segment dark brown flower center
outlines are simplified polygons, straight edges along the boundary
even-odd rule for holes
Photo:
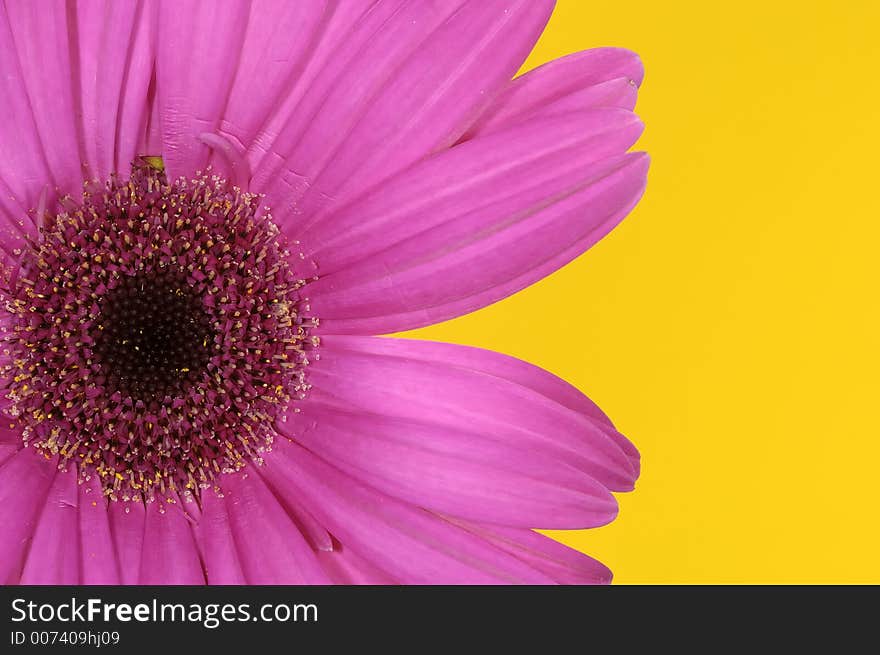
[[[205,373],[210,354],[215,346],[210,316],[204,309],[199,294],[195,293],[181,272],[166,268],[123,278],[101,301],[100,316],[93,332],[95,340],[94,350],[109,389],[136,399],[161,400],[180,396]]]

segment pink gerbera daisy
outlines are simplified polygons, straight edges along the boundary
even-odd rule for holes
[[[629,151],[643,127],[632,111],[643,70],[635,54],[608,47],[572,54],[511,81],[552,14],[552,0],[303,0],[6,2],[0,8],[0,247],[3,259],[0,465],[0,581],[28,583],[608,583],[612,575],[603,565],[532,530],[589,528],[611,522],[618,509],[612,492],[631,490],[639,472],[639,454],[592,402],[564,381],[519,360],[474,348],[374,336],[428,325],[476,310],[524,288],[575,258],[607,233],[635,206],[644,189],[649,158]]]

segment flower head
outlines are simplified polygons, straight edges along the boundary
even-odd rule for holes
[[[10,0],[0,6],[0,82],[5,102],[0,129],[0,229],[2,332],[0,419],[0,581],[33,583],[245,583],[608,582],[606,567],[531,530],[601,526],[617,514],[613,491],[631,490],[639,471],[639,454],[592,402],[557,377],[512,358],[472,348],[371,336],[418,327],[466,313],[514,293],[570,261],[606,234],[635,206],[644,189],[648,158],[628,151],[643,129],[632,110],[642,71],[635,55],[610,47],[571,55],[511,81],[553,10],[551,1],[353,2],[245,0],[230,2],[95,2],[41,5]]]

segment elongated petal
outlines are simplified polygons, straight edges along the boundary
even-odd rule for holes
[[[2,4],[0,8],[0,69],[3,73],[0,77],[0,95],[3,99],[3,119],[0,124],[0,184],[4,220],[0,224],[0,243],[10,243],[7,254],[11,256],[11,250],[21,244],[21,230],[27,209],[36,207],[40,196],[47,184],[51,185],[54,199],[54,183],[35,119],[25,79],[25,72],[20,64],[6,5]],[[28,232],[35,235],[35,229],[32,224]]]
[[[348,548],[337,542],[330,551],[323,551],[318,554],[319,560],[334,584],[353,585],[392,585],[399,584],[397,580],[371,563],[357,555]]]
[[[570,465],[609,482],[620,476],[631,484],[634,480],[633,459],[634,447],[622,448],[620,436],[607,421],[595,418],[590,401],[582,403],[586,411],[558,401],[572,393],[565,383],[547,373],[531,375],[528,383],[523,380],[535,369],[525,364],[517,366],[506,356],[474,348],[413,340],[370,337],[328,336],[322,339],[321,358],[310,366],[311,400],[355,411],[366,411],[403,420],[429,422],[435,425],[489,435],[503,435],[506,440],[519,440],[530,449],[565,459]],[[318,420],[319,416],[311,417],[306,403],[302,411],[304,421]],[[512,367],[517,375],[506,375]]]
[[[103,488],[97,475],[92,475],[79,486],[78,508],[81,551],[81,583],[93,585],[115,585],[120,583],[119,569],[110,526],[108,502],[103,493]]]
[[[111,530],[114,542],[119,568],[121,583],[127,585],[138,584],[140,577],[141,561],[145,532],[145,516],[146,512],[144,504],[139,501],[117,501],[109,503],[108,508]]]
[[[565,110],[583,109],[594,106],[620,106],[631,110],[635,103],[636,91],[644,76],[644,67],[636,54],[622,48],[597,48],[576,53],[551,61],[515,79],[499,94],[470,130],[465,138],[492,133],[537,116],[546,116]]]
[[[324,338],[320,359],[310,366],[311,394],[301,412],[291,413],[279,429],[352,475],[389,494],[436,511],[481,521],[528,527],[586,527],[604,524],[616,516],[616,503],[608,490],[631,490],[638,473],[638,453],[585,398],[576,404],[576,391],[557,378],[511,358],[473,348],[396,339],[333,336]]]
[[[220,11],[212,0],[164,0],[159,7],[156,80],[165,164],[170,177],[192,174],[206,165],[210,151],[198,138],[200,134],[217,130],[236,70],[248,22],[250,3],[245,0],[228,0]]]
[[[328,584],[329,579],[317,560],[316,556],[290,518],[259,476],[251,473],[228,475],[223,478],[224,497],[245,578],[249,584]]]
[[[319,75],[325,75],[325,67],[336,66],[354,42],[363,45],[364,33],[361,25],[386,18],[396,9],[394,3],[377,3],[373,0],[331,0],[326,3],[320,25],[316,28],[313,41],[303,56],[302,69],[283,94],[257,135],[247,147],[247,157],[252,169],[256,170],[279,136],[295,118],[298,113],[302,113],[318,92],[318,87],[312,88],[313,83]],[[279,170],[282,162],[274,151],[272,157],[265,162],[268,170]]]
[[[553,581],[517,559],[470,533],[422,509],[403,503],[376,491],[352,479],[295,444],[281,439],[267,458],[262,474],[276,487],[284,486],[306,502],[316,516],[338,539],[361,557],[405,584],[531,583],[545,584]]]
[[[478,309],[526,287],[576,258],[610,231],[636,204],[645,187],[649,159],[643,153],[623,154],[639,135],[642,126],[631,113],[617,109],[596,109],[574,117],[554,117],[466,143],[426,161],[383,186],[383,190],[341,211],[324,229],[307,232],[301,240],[319,266],[319,279],[307,288],[314,314],[321,317],[324,333],[384,333],[424,326]],[[353,228],[356,215],[362,217],[362,224]]]
[[[613,574],[605,565],[589,556],[534,531],[507,527],[470,524],[454,521],[459,525],[473,532],[553,578],[561,584],[610,584]]]
[[[34,533],[20,582],[26,585],[52,585],[57,584],[74,585],[80,583],[80,552],[79,535],[77,473],[73,466],[57,473],[51,486]]]
[[[353,348],[366,354],[405,358],[446,367],[454,367],[498,378],[530,390],[561,406],[580,414],[596,424],[603,434],[614,442],[627,457],[635,475],[639,473],[640,457],[639,452],[631,442],[616,430],[612,422],[592,400],[577,388],[553,374],[525,361],[499,353],[478,348],[451,344],[405,339],[369,339],[346,337],[332,337],[330,343],[340,342],[343,348]]]
[[[246,148],[254,139],[258,131],[277,106],[280,99],[296,82],[320,33],[326,19],[327,0],[253,0],[237,66],[230,88],[228,100],[223,110],[220,128],[223,134],[232,138]]]
[[[75,43],[74,94],[79,108],[87,165],[93,176],[103,180],[112,172],[127,175],[139,144],[144,142],[149,114],[148,92],[154,69],[154,53],[155,7],[149,2],[95,0],[76,4],[76,24],[71,29],[72,39]]]
[[[26,246],[28,236],[33,239],[37,233],[37,226],[32,217],[27,214],[27,210],[22,203],[26,202],[25,197],[16,195],[2,177],[3,171],[0,163],[0,264],[15,268],[20,266],[22,248]],[[4,138],[0,132],[0,139]],[[29,189],[27,184],[24,189]],[[26,196],[29,191],[25,191]]]
[[[230,521],[223,499],[218,497],[213,491],[206,490],[202,495],[202,513],[198,524],[197,533],[203,554],[205,571],[208,583],[215,585],[240,585],[246,583],[237,551]]]
[[[158,155],[162,153],[156,80],[157,5],[153,2],[143,2],[139,4],[139,13],[136,18],[126,59],[127,67],[123,75],[123,82],[119,89],[115,131],[114,160],[114,170],[126,175],[137,157],[145,155]],[[103,122],[97,138],[99,171],[110,152],[109,144],[112,138]],[[98,91],[97,102],[101,105],[114,102],[113,86]],[[101,69],[108,68],[107,76],[118,74],[112,64],[104,62],[105,56],[101,55]],[[105,52],[120,47],[116,41],[109,40],[101,52]]]
[[[0,443],[0,465],[2,465],[6,460],[10,458],[14,455],[20,450],[20,446],[13,444],[4,443]]]
[[[205,579],[189,520],[186,515],[188,503],[157,501],[146,503],[145,531],[140,568],[139,584],[150,585],[181,585],[204,584]]]
[[[71,35],[77,29],[70,24],[76,19],[68,13],[68,3],[5,2],[2,11],[7,15],[11,41],[1,46],[4,50],[12,43],[17,53],[18,66],[11,64],[4,54],[3,77],[10,71],[14,76],[20,71],[21,81],[26,90],[33,121],[51,177],[42,176],[34,181],[41,186],[51,181],[61,194],[77,191],[88,172],[83,166],[86,162],[82,129],[76,120],[78,107],[76,96],[78,89],[74,82],[79,76],[78,57],[71,55]],[[15,150],[20,150],[24,144],[12,142]],[[30,133],[21,133],[21,137],[29,139]],[[4,175],[8,184],[12,181]],[[4,147],[4,157],[8,150]]]
[[[575,113],[547,120],[534,121],[500,135],[460,146],[430,159],[383,185],[381,189],[334,213],[327,221],[304,232],[301,237],[309,254],[319,262],[319,273],[324,277],[386,255],[390,247],[446,229],[451,239],[456,233],[449,228],[459,223],[463,236],[490,230],[493,221],[517,219],[517,210],[527,217],[530,209],[553,201],[559,196],[589,180],[590,166],[626,151],[642,133],[642,125],[637,116],[625,110],[602,109]],[[321,291],[322,285],[309,287],[313,296]],[[485,216],[486,220],[480,224],[471,215]]]
[[[494,437],[534,452],[556,457],[613,489],[631,488],[636,478],[632,454],[637,452],[630,444],[625,450],[620,443],[626,440],[604,419],[596,419],[594,405],[586,399],[576,405],[570,397],[577,392],[556,377],[509,357],[477,348],[405,339],[329,336],[322,339],[321,358],[310,366],[311,400],[351,411],[366,411],[405,421],[423,422],[441,427]],[[303,410],[303,421],[311,421],[307,404]]]
[[[13,583],[18,580],[24,558],[48,492],[56,473],[57,460],[48,460],[29,447],[19,451],[5,462],[0,469],[0,525],[4,526],[0,534],[0,583]]]
[[[4,415],[0,421],[0,444],[6,444],[22,446],[23,442],[22,433],[22,429],[20,425],[17,421],[10,419]]]
[[[358,29],[360,35],[376,29],[365,48],[349,42],[338,56],[342,72],[331,67],[315,82],[314,109],[303,107],[272,148],[284,165],[270,182],[266,168],[255,177],[256,188],[268,192],[268,202],[279,214],[292,208],[292,219],[283,228],[295,236],[303,226],[319,221],[326,207],[354,196],[428,154],[455,142],[521,65],[547,21],[553,3],[546,0],[518,0],[502,3],[467,0],[455,11],[457,2],[438,3],[424,2],[405,3],[383,24],[368,20]]]
[[[313,62],[299,88],[293,91],[297,101],[295,109],[285,107],[290,119],[272,131],[262,134],[256,146],[263,154],[254,173],[253,185],[257,190],[267,193],[277,216],[286,216],[289,211],[301,216],[301,210],[292,210],[292,204],[308,191],[315,178],[336,150],[344,144],[348,132],[387,82],[430,34],[465,1],[453,0],[447,3],[433,3],[420,0],[408,3],[397,0],[366,5],[359,2],[352,11],[337,9],[319,45],[319,50],[312,58]]]
[[[0,128],[0,247],[9,264],[12,252],[21,247],[23,235],[35,235],[38,219],[33,212],[39,205],[52,212],[58,195],[78,193],[83,179],[94,176],[104,178],[112,171],[127,173],[137,148],[145,141],[146,120],[149,114],[147,92],[153,69],[152,43],[153,13],[143,3],[97,0],[75,6],[69,3],[7,3],[0,8],[0,67],[4,72],[0,85],[0,95],[4,100],[4,119]]]
[[[435,511],[469,519],[524,527],[581,528],[602,525],[614,519],[617,512],[616,502],[606,488],[590,476],[579,473],[563,460],[531,452],[520,444],[509,444],[500,436],[473,433],[462,426],[456,429],[413,420],[406,420],[363,412],[349,412],[342,407],[320,405],[309,409],[309,415],[317,416],[318,426],[313,430],[301,431],[298,441],[348,474],[392,496]]]
[[[303,505],[296,498],[283,498],[283,504],[289,515],[303,536],[313,549],[319,551],[328,551],[332,550],[332,537],[327,531]]]

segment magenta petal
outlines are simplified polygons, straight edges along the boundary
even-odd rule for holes
[[[315,82],[309,105],[300,107],[294,120],[280,136],[273,150],[284,163],[282,172],[273,171],[274,182],[270,183],[263,169],[256,177],[257,188],[268,193],[268,202],[278,214],[295,204],[293,216],[307,216],[308,223],[316,222],[331,199],[334,204],[352,197],[435,150],[444,148],[455,142],[521,65],[549,17],[553,3],[546,0],[517,0],[506,4],[467,1],[456,11],[456,3],[406,3],[382,25],[368,16],[350,42],[335,56],[341,71],[331,66]],[[295,236],[301,227],[296,220],[283,227]],[[377,27],[365,49],[356,42]],[[381,4],[372,14],[390,10]]]
[[[98,104],[117,102],[116,114],[115,139],[113,150],[113,170],[126,175],[137,156],[161,154],[161,138],[159,129],[158,104],[154,82],[155,67],[156,17],[154,4],[141,2],[138,6],[140,13],[136,18],[126,60],[127,66],[123,74],[123,81],[115,98],[115,87],[101,88],[96,96]],[[102,171],[111,152],[109,144],[113,142],[106,122],[100,122],[97,137],[98,169]],[[100,63],[101,70],[107,69],[106,75],[113,79],[118,75],[117,65],[109,64],[102,55]],[[119,40],[109,39],[101,52],[115,50],[120,47]]]
[[[9,445],[16,445],[18,448],[23,446],[22,430],[18,423],[10,420],[4,415],[0,421],[0,444]]]
[[[248,473],[225,475],[222,480],[224,498],[237,548],[242,569],[249,584],[327,584],[329,580],[309,545],[267,486],[251,468]]]
[[[10,34],[2,36],[3,59],[0,63],[4,75],[19,75],[26,90],[33,121],[52,178],[42,175],[34,180],[37,195],[42,184],[53,181],[62,194],[78,191],[85,173],[82,166],[85,161],[81,126],[77,125],[77,106],[73,81],[78,78],[78,61],[71,56],[70,29],[67,3],[4,2],[2,13],[8,17]],[[3,144],[3,154],[23,150],[26,143],[11,141]],[[8,60],[7,50],[13,43],[19,63]],[[31,132],[24,132],[19,134],[20,139],[30,140]],[[19,105],[12,114],[17,114],[25,109]],[[23,176],[24,171],[17,169],[15,176]],[[9,185],[13,184],[10,177],[3,175]],[[37,206],[33,197],[29,206]],[[5,109],[3,123],[7,123]],[[14,97],[14,102],[19,103],[20,99]]]
[[[562,115],[572,112],[593,108],[607,107],[624,109],[632,111],[636,105],[638,90],[630,78],[616,78],[593,85],[578,90],[539,107],[523,116],[518,116],[509,123],[505,123],[497,129],[503,129],[523,121],[537,118]],[[493,133],[496,129],[491,129],[487,125],[487,129],[466,136],[464,140]]]
[[[386,333],[424,326],[473,311],[518,291],[563,266],[601,239],[634,207],[644,191],[649,160],[643,153],[621,154],[637,137],[642,127],[631,113],[616,108],[584,111],[585,120],[560,117],[538,120],[513,130],[470,141],[414,167],[362,201],[343,210],[322,230],[304,234],[302,242],[319,265],[319,279],[307,287],[313,312],[321,318],[323,333]],[[596,125],[591,132],[584,129],[585,123]],[[364,222],[352,226],[355,215]]]
[[[296,80],[284,93],[254,140],[248,147],[248,159],[254,170],[269,151],[273,154],[264,161],[263,172],[279,170],[283,162],[272,147],[281,132],[308,106],[314,107],[319,86],[311,87],[320,75],[322,79],[333,78],[333,74],[327,75],[324,68],[333,67],[336,75],[345,68],[339,64],[345,60],[345,53],[354,52],[371,33],[363,28],[363,23],[377,25],[392,12],[394,7],[391,3],[378,4],[373,0],[348,0],[343,4],[337,1],[328,3],[323,13],[321,23],[315,31],[314,38],[304,55],[302,66]]]
[[[149,111],[147,104],[148,89],[153,75],[155,18],[152,3],[117,2],[113,0],[93,0],[77,4],[75,32],[77,65],[72,73],[79,76],[74,80],[78,104],[81,109],[82,131],[89,170],[96,178],[105,179],[112,171],[127,175],[136,154],[136,148],[144,142]]]
[[[496,526],[475,525],[455,522],[463,527],[471,531],[548,575],[561,584],[577,585],[590,584],[611,584],[612,573],[605,565],[591,557],[534,531]]]
[[[310,512],[295,498],[283,495],[283,491],[279,491],[283,504],[289,515],[306,540],[315,551],[329,551],[333,549],[332,537]]]
[[[78,501],[81,554],[81,575],[83,584],[98,585],[119,585],[120,579],[116,554],[110,527],[108,503],[98,476],[93,474],[80,484]]]
[[[301,412],[289,414],[279,429],[356,478],[394,496],[436,511],[473,520],[528,527],[591,527],[606,523],[616,516],[616,503],[608,490],[631,490],[637,475],[637,454],[630,444],[625,452],[618,442],[626,442],[589,400],[575,402],[577,392],[560,380],[527,364],[487,351],[444,344],[394,339],[332,336],[324,338],[320,358],[310,366],[311,396]]]
[[[21,203],[26,202],[23,196],[16,197],[10,187],[3,179],[3,166],[0,162],[0,264],[10,266],[14,270],[20,267],[22,249],[26,246],[28,238],[34,238],[38,232],[34,219],[26,214],[27,210]],[[0,129],[0,141],[3,137],[1,127]],[[25,189],[34,186],[25,184]]]
[[[319,404],[308,413],[318,417],[318,427],[298,434],[297,441],[353,477],[396,498],[439,512],[473,520],[525,527],[543,526],[562,529],[594,527],[608,523],[617,515],[617,504],[606,488],[590,476],[581,474],[560,459],[529,452],[522,444],[508,444],[499,435],[486,436],[461,428],[457,429],[367,413],[348,412],[343,408],[321,406],[320,401],[310,400]]]
[[[3,100],[3,119],[0,123],[0,151],[3,155],[0,159],[0,200],[3,210],[3,220],[0,224],[0,243],[11,241],[20,241],[19,221],[23,219],[26,210],[35,207],[45,186],[52,181],[50,170],[30,101],[24,72],[19,62],[6,5],[2,4],[0,8],[0,69],[3,73],[0,77],[0,96]]]
[[[46,207],[51,210],[58,195],[78,192],[83,179],[89,176],[105,177],[113,170],[127,173],[138,144],[143,144],[147,115],[146,96],[153,69],[152,44],[152,11],[143,9],[148,3],[116,2],[97,0],[75,6],[71,3],[9,3],[0,8],[0,67],[4,72],[0,90],[4,103],[4,119],[0,128],[0,218],[0,246],[33,227],[24,212],[37,208],[44,193]]]
[[[204,561],[205,574],[210,585],[241,585],[246,583],[237,552],[230,521],[223,499],[218,497],[213,491],[205,490],[201,495],[202,511],[196,532],[198,536]]]
[[[74,585],[80,583],[80,566],[77,473],[75,467],[71,467],[64,471],[58,471],[50,488],[34,533],[21,578],[21,583],[27,585],[49,585],[53,584]]]
[[[170,177],[192,174],[206,166],[210,150],[198,138],[200,134],[217,130],[240,57],[251,4],[245,0],[227,0],[221,12],[213,0],[173,0],[160,3],[158,17],[156,79],[163,146],[162,153]]]
[[[234,139],[246,147],[252,142],[268,116],[276,110],[280,99],[295,85],[326,19],[327,0],[264,0],[252,6],[247,22],[247,27],[235,73],[223,112],[220,128],[223,134]]]
[[[0,443],[0,465],[17,453],[21,449],[20,445],[4,443]]]
[[[308,191],[314,180],[335,152],[343,146],[347,135],[374,97],[418,47],[457,7],[461,0],[445,3],[419,3],[379,2],[366,7],[364,3],[354,3],[354,9],[337,7],[304,79],[292,93],[299,99],[295,110],[288,108],[289,120],[275,128],[279,131],[261,135],[257,148],[264,153],[254,172],[253,187],[267,194],[277,218],[284,216],[293,203]]]
[[[528,123],[499,135],[459,146],[429,159],[382,185],[380,189],[337,211],[326,221],[304,232],[301,238],[310,255],[319,262],[321,277],[327,276],[372,260],[380,261],[389,247],[446,231],[452,237],[457,234],[451,229],[457,225],[463,237],[477,231],[477,224],[491,236],[493,221],[525,219],[539,207],[551,203],[589,180],[589,167],[625,152],[641,134],[643,127],[636,114],[618,109],[597,109]],[[310,287],[313,296],[320,289],[319,285]]]
[[[635,102],[636,91],[644,76],[643,64],[635,53],[619,48],[597,48],[568,55],[545,64],[515,79],[495,99],[467,134],[466,139],[495,132],[534,117],[550,115],[565,109],[584,109],[594,106],[621,106],[631,109]],[[613,81],[610,89],[606,84]]]
[[[342,338],[343,342],[356,343],[356,349],[365,353],[410,358],[443,366],[450,366],[467,369],[502,379],[533,391],[560,405],[583,415],[598,426],[606,437],[612,440],[626,456],[633,468],[633,474],[638,477],[640,465],[640,454],[633,444],[624,436],[617,431],[609,418],[593,401],[577,388],[553,374],[525,361],[499,353],[478,348],[445,343],[429,342],[407,339],[358,339]],[[331,341],[340,340],[334,336]]]
[[[139,584],[148,585],[200,585],[206,582],[192,531],[190,519],[187,515],[189,503],[179,501],[169,502],[158,500],[146,503],[146,513],[144,539],[141,557]]]
[[[51,484],[56,474],[57,460],[49,460],[29,448],[20,450],[0,466],[0,526],[4,526],[0,532],[0,583],[13,583],[17,581],[24,558]]]
[[[146,512],[144,504],[139,501],[115,501],[109,503],[108,508],[111,529],[118,561],[121,583],[127,585],[138,584],[140,577],[141,557],[143,546],[145,530],[145,516]]]
[[[552,581],[514,557],[435,515],[382,494],[350,478],[294,443],[279,440],[267,461],[262,474],[272,481],[273,486],[286,485],[306,502],[317,518],[344,544],[360,556],[404,584],[473,584],[518,583],[545,584]]]
[[[387,573],[359,556],[343,545],[336,543],[331,551],[326,551],[318,553],[319,560],[334,584],[351,585],[395,585],[399,583]]]

